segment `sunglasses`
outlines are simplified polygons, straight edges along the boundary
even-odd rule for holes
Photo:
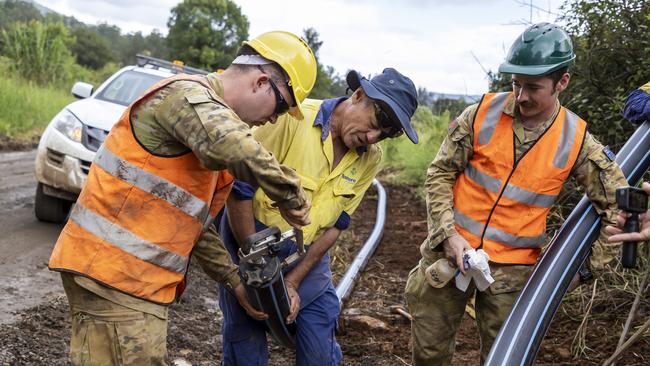
[[[398,137],[404,133],[402,128],[396,126],[388,115],[381,107],[378,102],[373,102],[375,110],[375,115],[378,122],[379,128],[381,132],[379,139],[392,138]]]
[[[274,114],[277,115],[281,115],[285,113],[290,109],[289,105],[279,90],[277,86],[273,80],[269,76],[268,80],[271,87],[275,95],[276,103]],[[263,73],[267,74],[260,65],[257,65],[259,70]]]

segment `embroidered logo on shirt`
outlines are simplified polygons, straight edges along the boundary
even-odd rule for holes
[[[448,130],[448,134],[449,134],[453,133],[458,126],[459,124],[457,118],[456,118],[450,122],[449,125]]]
[[[605,146],[602,151],[610,161],[614,161],[616,157],[616,156],[611,150],[609,147],[610,146]]]
[[[344,174],[342,174],[342,178],[349,183],[353,183],[353,184],[357,182],[357,180],[347,176]]]

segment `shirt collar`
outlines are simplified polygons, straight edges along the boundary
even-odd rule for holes
[[[331,118],[335,108],[341,103],[349,98],[346,95],[345,97],[341,97],[323,100],[318,113],[315,118],[313,125],[314,127],[318,126],[321,127],[321,141],[325,141],[330,133],[331,123]],[[357,147],[357,153],[360,154],[367,151],[368,147],[367,146]]]
[[[321,141],[325,141],[330,132],[331,117],[336,106],[348,98],[346,97],[338,97],[340,98],[327,99],[323,100],[318,113],[315,118],[313,126],[321,126]]]
[[[211,73],[206,76],[206,77],[209,84],[212,88],[213,90],[219,97],[224,98],[224,90],[222,81],[219,78],[217,73]]]

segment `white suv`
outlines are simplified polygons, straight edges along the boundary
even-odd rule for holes
[[[138,65],[123,67],[93,91],[93,85],[78,81],[72,88],[71,93],[80,100],[68,105],[54,117],[42,134],[38,147],[35,165],[35,173],[38,183],[35,198],[35,215],[39,220],[59,223],[65,221],[71,206],[78,196],[84,184],[95,154],[113,126],[128,106],[147,89],[160,80],[180,72],[191,74],[207,74],[206,71],[183,66],[175,61],[174,63],[150,57],[138,55]]]

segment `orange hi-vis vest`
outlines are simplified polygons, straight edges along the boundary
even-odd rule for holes
[[[100,283],[136,297],[163,304],[172,303],[180,293],[192,250],[199,238],[223,206],[232,186],[233,178],[226,170],[212,171],[203,166],[197,157],[191,152],[172,157],[154,155],[143,148],[135,138],[130,121],[131,111],[150,95],[174,81],[189,80],[210,87],[204,78],[186,75],[178,75],[158,82],[128,108],[113,128],[95,157],[85,185],[56,244],[49,262],[50,269],[75,273],[91,278]],[[225,106],[225,101],[216,100]]]
[[[586,134],[586,122],[562,106],[555,120],[519,160],[515,161],[513,118],[502,111],[513,97],[513,93],[485,94],[479,105],[473,124],[473,155],[465,169],[459,176],[454,187],[454,217],[456,230],[475,248],[485,249],[492,262],[514,264],[535,264],[545,240],[546,218],[553,204],[576,161]]]

